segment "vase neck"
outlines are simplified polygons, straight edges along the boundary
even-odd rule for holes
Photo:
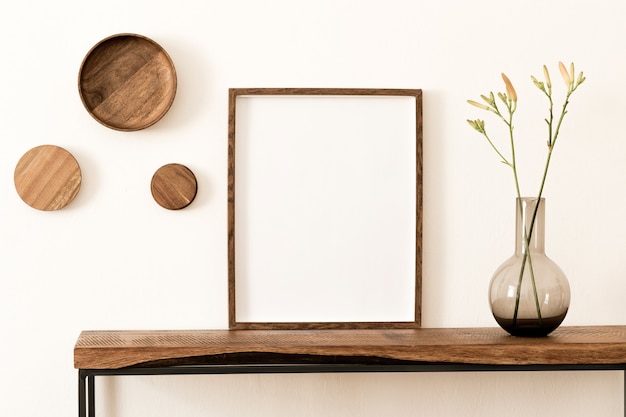
[[[535,197],[523,197],[516,199],[516,254],[520,255],[526,253],[527,249],[532,253],[537,252],[545,252],[545,202],[544,198],[538,199]],[[528,249],[525,241],[529,236]]]

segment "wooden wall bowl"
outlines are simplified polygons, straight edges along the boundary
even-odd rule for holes
[[[75,158],[67,151],[60,147],[52,145],[41,145],[26,152],[17,163],[14,173],[14,181],[16,189],[21,199],[30,206],[38,210],[51,211],[63,208],[73,200],[79,191],[82,179],[80,168]]]
[[[191,170],[185,166],[180,164],[172,163],[163,166],[156,171],[151,181],[151,192],[155,201],[161,206],[170,210],[177,210],[187,207],[195,198],[197,191],[197,181],[195,176]]]
[[[137,34],[118,34],[104,39],[94,46],[85,57],[80,67],[78,83],[80,97],[85,107],[92,117],[105,126],[119,131],[134,131],[146,128],[157,122],[167,113],[175,97],[177,84],[176,72],[172,61],[164,49],[151,39]]]

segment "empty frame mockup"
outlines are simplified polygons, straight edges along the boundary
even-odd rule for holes
[[[229,90],[228,169],[228,265],[229,327],[233,329],[289,329],[420,328],[421,316],[422,140],[422,92],[417,89],[369,89],[255,88]]]

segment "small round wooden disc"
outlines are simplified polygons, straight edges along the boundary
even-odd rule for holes
[[[75,158],[67,151],[60,147],[52,145],[41,145],[26,152],[17,163],[14,173],[14,181],[16,189],[21,199],[30,206],[38,210],[51,211],[63,208],[73,200],[79,191],[82,179],[80,168]]]
[[[100,123],[115,130],[132,131],[143,129],[157,122],[167,113],[175,97],[177,82],[175,69],[172,61],[164,49],[151,39],[135,34],[119,34],[104,39],[94,46],[85,57],[80,68],[78,81],[80,97],[87,111]]]
[[[180,164],[173,163],[165,165],[158,169],[152,177],[151,186],[151,192],[154,199],[159,205],[167,209],[176,210],[187,207],[195,198],[197,191],[197,183],[196,178],[192,171],[185,166]]]

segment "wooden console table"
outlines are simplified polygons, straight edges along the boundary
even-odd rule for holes
[[[511,337],[499,328],[340,330],[210,330],[132,331],[82,331],[74,347],[74,365],[79,375],[79,417],[95,417],[95,376],[274,373],[390,372],[533,371],[576,370],[624,370],[624,413],[626,417],[626,326],[592,326],[588,327],[561,327],[545,338],[525,338]]]

